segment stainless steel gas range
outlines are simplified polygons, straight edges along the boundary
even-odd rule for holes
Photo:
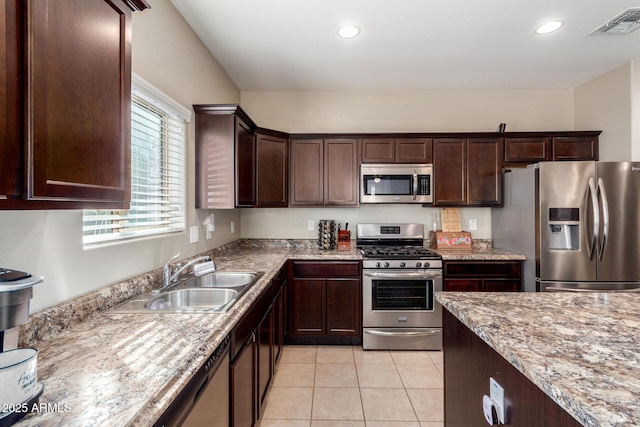
[[[424,248],[424,228],[422,224],[357,224],[357,246],[363,257],[363,349],[428,350],[440,350],[442,346],[442,317],[441,306],[435,301],[434,292],[442,290],[442,261],[440,256]]]

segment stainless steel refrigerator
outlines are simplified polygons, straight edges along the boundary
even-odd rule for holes
[[[542,162],[524,169],[516,169],[504,174],[504,208],[492,208],[492,234],[494,247],[522,253],[528,257],[523,269],[524,291],[609,291],[640,292],[640,162],[585,162]]]

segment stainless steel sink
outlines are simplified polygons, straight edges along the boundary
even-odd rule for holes
[[[165,289],[155,290],[136,296],[109,310],[104,313],[159,313],[194,312],[223,313],[229,310],[242,295],[247,291],[263,276],[264,272],[240,272],[219,271],[198,277],[191,276]]]
[[[185,284],[188,285],[205,288],[235,288],[245,286],[254,281],[258,273],[234,272],[226,272],[220,271],[198,277],[195,277]]]
[[[171,291],[161,294],[145,303],[144,307],[150,310],[161,311],[224,311],[225,307],[236,300],[238,293],[236,290],[219,288],[192,288],[188,289],[180,289]]]

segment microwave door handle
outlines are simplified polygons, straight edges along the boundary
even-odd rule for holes
[[[418,176],[416,170],[413,170],[413,200],[416,200],[417,198],[418,186]]]

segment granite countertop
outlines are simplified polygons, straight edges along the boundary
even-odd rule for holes
[[[111,314],[98,312],[60,332],[49,334],[32,344],[39,350],[38,363],[38,382],[44,383],[44,392],[40,399],[41,404],[55,405],[56,410],[29,415],[19,422],[19,426],[97,426],[152,425],[164,412],[196,372],[262,292],[288,259],[335,260],[361,259],[355,248],[348,252],[298,248],[279,249],[247,246],[213,257],[218,270],[237,271],[265,271],[264,276],[225,314],[184,314],[176,313],[154,314]],[[82,309],[72,302],[51,312],[62,315],[65,310],[75,311]]]
[[[576,419],[586,426],[617,426],[640,425],[640,294],[604,293],[574,294],[566,293],[477,293],[441,292],[435,297],[448,310]]]
[[[522,261],[526,260],[526,256],[512,252],[496,248],[483,246],[474,244],[471,251],[457,250],[444,250],[430,249],[441,256],[444,261],[454,261],[458,260],[465,261]]]

